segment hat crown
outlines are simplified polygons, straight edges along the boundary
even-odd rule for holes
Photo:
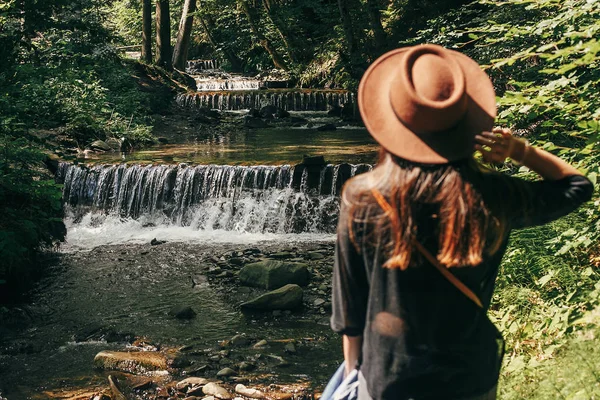
[[[426,45],[416,47],[409,51],[400,64],[396,78],[392,82],[389,95],[392,108],[399,119],[418,134],[422,134],[446,131],[456,125],[465,115],[467,108],[467,96],[465,86],[465,76],[457,61],[441,47],[433,45]]]
[[[451,70],[441,57],[434,54],[424,54],[415,61],[411,69],[411,76],[416,95],[426,100],[437,102],[441,102],[451,97],[455,89],[455,85]]]

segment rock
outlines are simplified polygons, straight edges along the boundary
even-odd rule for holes
[[[47,154],[44,160],[44,163],[48,169],[51,173],[56,174],[57,171],[59,166],[60,161],[60,157],[57,155],[51,154]]]
[[[272,313],[272,314],[274,317],[278,317],[282,315],[282,311],[280,310],[274,310]]]
[[[168,144],[169,142],[169,140],[167,138],[163,137],[158,137],[157,140],[160,144]]]
[[[243,372],[250,371],[256,369],[256,365],[250,362],[244,361],[237,365],[238,370]]]
[[[239,274],[240,284],[267,289],[272,289],[279,288],[287,284],[294,284],[304,286],[308,284],[309,275],[307,265],[300,263],[293,263],[269,260],[248,264],[242,268]]]
[[[143,390],[148,389],[153,385],[153,383],[152,379],[143,377],[139,377],[135,376],[132,380],[128,382],[130,387],[134,391],[139,391]]]
[[[217,373],[217,377],[227,377],[236,375],[236,372],[232,369],[228,367],[222,369],[218,372]]]
[[[326,301],[322,299],[316,299],[313,303],[314,306],[318,306],[317,307],[322,305],[326,303]]]
[[[277,259],[286,259],[294,257],[292,256],[294,255],[289,252],[277,252],[269,255],[270,258]]]
[[[105,370],[114,370],[137,374],[142,374],[150,371],[167,370],[168,363],[165,355],[155,352],[128,352],[102,351],[94,357],[94,367]]]
[[[304,155],[303,157],[302,164],[306,165],[307,166],[322,166],[326,165],[326,160],[325,162],[324,156],[312,156]]]
[[[206,395],[215,397],[222,400],[231,400],[233,397],[228,391],[214,382],[210,382],[203,387],[203,393]]]
[[[295,343],[289,343],[285,345],[284,350],[285,352],[293,354],[294,353],[296,353],[296,348],[294,344]]]
[[[277,310],[296,309],[302,306],[303,291],[301,287],[295,284],[288,284],[276,290],[264,294],[248,302],[244,303],[240,306],[244,309],[265,310]]]
[[[237,266],[240,266],[244,264],[244,259],[239,257],[233,257],[228,260],[229,264]]]
[[[319,252],[308,252],[305,257],[311,260],[318,260],[326,258],[324,257],[326,256]]]
[[[118,381],[110,375],[109,374],[108,379],[108,380],[110,388],[112,394],[111,398],[115,400],[127,400],[126,396],[124,395],[118,385]]]
[[[247,346],[249,343],[249,339],[243,334],[237,334],[239,335],[235,335],[231,340],[232,345],[237,346]]]
[[[328,116],[339,117],[340,117],[342,113],[342,109],[340,106],[336,105],[334,105],[327,113]]]
[[[264,347],[268,345],[268,343],[265,339],[261,340],[255,344],[254,343],[253,348],[260,348]]]
[[[168,313],[169,315],[174,317],[178,319],[191,319],[195,317],[196,313],[192,308],[188,306],[177,305],[173,307],[172,307]]]
[[[205,288],[210,286],[208,280],[208,278],[204,275],[193,275],[192,278],[193,287],[198,288]]]
[[[280,118],[285,118],[290,117],[290,113],[287,111],[281,108],[278,108],[275,114],[275,117]]]
[[[108,144],[111,148],[113,150],[119,150],[121,146],[121,140],[114,138],[110,138],[106,140],[106,144]]]
[[[333,124],[329,123],[318,127],[315,129],[318,131],[332,131],[337,130],[337,127]]]
[[[244,127],[256,129],[262,128],[266,128],[268,126],[267,122],[259,118],[257,118],[249,116],[245,116],[244,119]]]
[[[153,246],[160,245],[166,243],[166,241],[158,240],[155,238],[153,238],[150,243]]]
[[[256,108],[252,108],[248,110],[248,115],[255,118],[260,118],[261,116],[259,110],[255,109]]]
[[[237,384],[235,387],[235,392],[243,396],[256,399],[263,399],[266,397],[264,393],[256,389],[248,388],[245,386],[241,384]]]
[[[261,108],[259,112],[261,117],[266,118],[273,117],[273,116],[277,111],[277,107],[273,105],[266,105]]]
[[[100,140],[96,140],[90,144],[89,148],[96,151],[110,151],[113,149],[105,142]]]

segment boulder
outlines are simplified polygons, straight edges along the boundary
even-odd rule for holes
[[[179,305],[175,305],[177,306],[172,307],[168,313],[169,315],[174,317],[178,319],[191,319],[195,317],[196,313],[191,307],[187,306]]]
[[[294,284],[304,286],[308,284],[309,276],[307,265],[302,263],[295,263],[271,260],[267,260],[254,263],[248,264],[241,269],[239,276],[241,284],[248,286],[263,288],[269,290],[281,287],[288,284]]]
[[[113,149],[105,142],[100,140],[96,140],[90,144],[89,148],[96,151],[110,151]]]
[[[154,352],[128,352],[106,351],[102,351],[94,357],[94,366],[99,369],[120,371],[137,374],[143,374],[152,371],[163,370],[167,370],[168,365],[168,361],[166,356],[160,353]]]
[[[329,123],[331,124],[328,124],[322,125],[316,128],[317,131],[332,131],[337,129],[337,127],[333,124]]]
[[[260,116],[264,118],[268,118],[270,117],[272,118],[273,116],[277,111],[278,110],[276,106],[272,105],[265,105],[267,106],[263,106],[260,110]]]
[[[244,119],[244,127],[256,129],[260,128],[264,128],[268,126],[267,122],[259,118],[249,116],[245,116]]]
[[[280,118],[285,118],[290,117],[290,113],[288,111],[281,108],[278,108],[275,114],[275,117]]]
[[[276,290],[264,294],[252,300],[241,305],[242,309],[261,310],[291,310],[296,309],[302,306],[303,291],[300,286],[293,284],[288,284]]]
[[[312,156],[304,155],[303,157],[302,164],[306,165],[307,166],[325,166],[326,164],[326,160],[325,162],[324,156]]]

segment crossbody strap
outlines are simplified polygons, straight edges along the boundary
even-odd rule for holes
[[[475,303],[478,307],[483,308],[483,306],[478,296],[468,287],[464,284],[443,265],[419,242],[413,237],[413,244],[417,249],[444,277],[467,297]],[[385,212],[394,212],[391,206],[377,188],[372,188],[371,191],[378,203]]]

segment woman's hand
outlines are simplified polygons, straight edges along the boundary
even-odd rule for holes
[[[475,149],[481,153],[485,162],[492,163],[504,163],[507,157],[513,158],[516,143],[518,140],[513,137],[510,129],[506,128],[495,127],[491,132],[484,132],[480,135],[475,135],[476,142]]]

